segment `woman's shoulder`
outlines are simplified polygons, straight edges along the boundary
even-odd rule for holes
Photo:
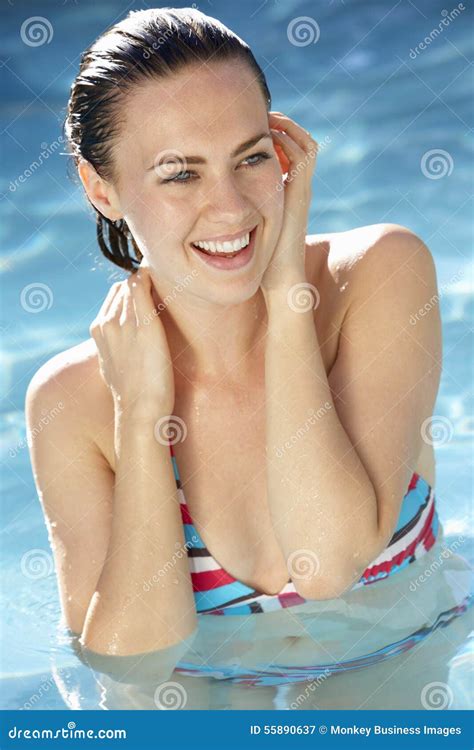
[[[92,437],[96,436],[98,420],[107,418],[113,406],[110,393],[100,374],[98,351],[94,340],[90,338],[52,356],[35,372],[27,388],[25,402],[27,413],[42,414],[54,413],[57,417],[61,413],[69,431],[73,426],[76,432],[88,432]]]
[[[416,253],[426,262],[432,261],[430,252],[420,237],[408,227],[393,223],[379,223],[362,226],[339,232],[313,234],[306,237],[306,246],[309,268],[313,270],[312,279],[317,278],[318,274],[328,273],[337,284],[345,277],[354,276],[356,271],[377,264],[384,264],[389,261],[397,263],[410,254]]]

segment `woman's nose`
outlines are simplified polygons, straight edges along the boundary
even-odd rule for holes
[[[205,194],[205,202],[209,214],[209,218],[222,223],[226,222],[233,225],[238,223],[240,218],[246,217],[249,213],[249,200],[242,190],[242,186],[238,185],[235,179],[231,178],[225,178],[216,181],[212,188]]]

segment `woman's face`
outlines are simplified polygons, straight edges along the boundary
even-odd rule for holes
[[[144,257],[143,264],[150,267],[158,283],[173,286],[186,280],[186,291],[209,301],[227,305],[242,302],[255,294],[273,253],[282,226],[284,194],[281,188],[282,170],[270,136],[267,111],[261,90],[250,68],[245,64],[232,61],[191,66],[170,77],[149,82],[127,96],[124,124],[114,152],[117,176],[115,188],[123,215]],[[230,234],[239,236],[257,226],[253,255],[246,265],[234,270],[222,270],[206,263],[201,254],[193,249],[191,243]],[[258,142],[235,153],[242,144],[266,133]],[[199,164],[191,157],[199,157]]]

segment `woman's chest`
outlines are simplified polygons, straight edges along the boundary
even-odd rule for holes
[[[288,578],[284,559],[274,536],[267,496],[265,426],[265,399],[261,389],[248,383],[245,393],[232,390],[220,394],[188,392],[185,398],[177,398],[173,417],[182,425],[180,439],[173,443],[173,447],[182,489],[192,521],[204,544],[223,569],[239,580],[258,589],[274,593],[282,589]]]
[[[188,390],[177,394],[173,417],[179,427],[172,432],[177,436],[173,448],[183,491],[191,518],[205,545],[224,569],[239,580],[268,593],[278,593],[288,580],[288,569],[274,533],[267,491],[266,400],[263,361],[254,379],[247,381],[237,388],[220,387],[215,391]],[[329,370],[334,355],[327,340],[325,365]]]

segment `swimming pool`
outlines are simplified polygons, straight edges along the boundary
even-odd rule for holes
[[[3,108],[7,172],[2,191],[2,339],[3,343],[2,474],[2,708],[291,708],[469,708],[468,684],[472,677],[472,610],[467,607],[472,586],[472,362],[469,329],[472,318],[471,193],[469,128],[472,124],[467,75],[470,54],[468,9],[450,17],[451,6],[428,2],[330,3],[316,12],[311,2],[302,2],[293,16],[283,4],[241,2],[236,9],[219,0],[201,9],[220,18],[250,42],[267,74],[275,106],[311,129],[321,145],[309,232],[336,231],[383,221],[401,223],[416,231],[429,246],[436,260],[443,324],[443,376],[436,406],[433,434],[437,458],[436,496],[442,532],[429,554],[389,579],[329,602],[316,602],[254,618],[201,618],[200,629],[174,673],[160,682],[164,655],[85,666],[76,656],[68,634],[58,630],[59,606],[47,535],[29,464],[23,412],[25,390],[32,375],[48,357],[88,337],[88,328],[111,281],[121,277],[117,269],[101,260],[95,244],[94,221],[77,187],[67,180],[59,128],[78,55],[90,40],[125,11],[118,2],[56,4],[50,0],[41,5],[47,42],[27,44],[20,28],[30,14],[28,3],[16,2],[6,12],[5,35],[8,81]],[[296,37],[294,19],[307,16],[306,33]]]

